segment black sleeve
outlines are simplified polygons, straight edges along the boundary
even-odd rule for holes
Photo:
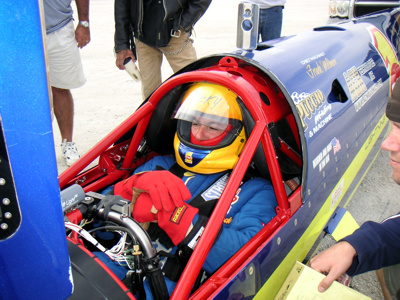
[[[132,31],[130,20],[131,6],[131,0],[115,0],[114,7],[115,30],[114,41],[114,48],[115,52],[127,49],[134,48],[134,44],[132,44],[133,40]]]
[[[189,0],[187,6],[187,8],[183,11],[181,19],[181,25],[185,32],[186,31],[190,31],[198,20],[199,20],[208,8],[211,2],[211,0]]]

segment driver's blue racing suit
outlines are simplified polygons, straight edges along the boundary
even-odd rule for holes
[[[273,188],[270,182],[260,177],[256,177],[244,182],[239,188],[231,204],[219,234],[205,261],[203,268],[208,274],[212,274],[216,270],[246,243],[266,224],[276,215],[275,209],[277,205],[276,199]],[[230,174],[224,173],[211,174],[205,175],[186,172],[182,178],[191,193],[192,197],[188,202],[189,204],[200,193],[203,201],[208,201],[219,198]],[[167,170],[171,168],[175,163],[175,158],[168,156],[158,156],[136,169],[134,173],[155,170],[157,166]],[[170,295],[176,284],[166,278],[167,285]],[[195,228],[196,222],[200,219],[197,214],[192,222]],[[145,281],[146,293],[149,297],[150,290]],[[113,270],[115,266],[107,263]],[[173,253],[177,247],[174,247],[171,251]],[[121,274],[120,271],[115,272]]]

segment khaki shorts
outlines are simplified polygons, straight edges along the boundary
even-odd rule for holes
[[[69,89],[77,88],[83,85],[86,81],[82,65],[79,49],[77,46],[77,42],[75,38],[75,29],[72,21],[67,24],[67,25],[56,31],[46,35],[47,55],[49,70],[50,85],[58,88]]]

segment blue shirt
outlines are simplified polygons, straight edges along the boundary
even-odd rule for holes
[[[365,222],[361,227],[352,234],[343,239],[351,244],[355,248],[357,255],[354,259],[352,265],[346,273],[351,276],[361,274],[368,271],[375,270],[400,263],[400,213],[384,220],[382,223],[378,223],[370,221]]]
[[[242,184],[232,202],[223,224],[221,233],[211,249],[202,268],[209,273],[213,273],[217,269],[255,235],[266,224],[276,215],[275,208],[277,204],[274,191],[270,182],[262,178],[254,178]],[[218,199],[223,189],[216,185],[212,186],[223,173],[216,174],[198,174],[188,177],[184,176],[182,179],[186,184],[193,198],[188,201],[190,203],[197,194],[202,193],[202,198],[206,201],[213,199]],[[175,158],[166,156],[158,156],[136,169],[135,173],[153,170],[158,166],[168,169],[175,163]],[[198,217],[195,217],[193,221],[195,223]]]
[[[70,22],[73,18],[73,10],[71,6],[71,0],[43,0],[45,17],[46,34],[54,32],[60,29]]]

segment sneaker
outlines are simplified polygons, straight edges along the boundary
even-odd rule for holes
[[[66,159],[66,163],[69,167],[70,166],[77,161],[80,157],[78,151],[74,142],[67,142],[66,139],[64,139],[61,145],[61,149],[63,157]]]

